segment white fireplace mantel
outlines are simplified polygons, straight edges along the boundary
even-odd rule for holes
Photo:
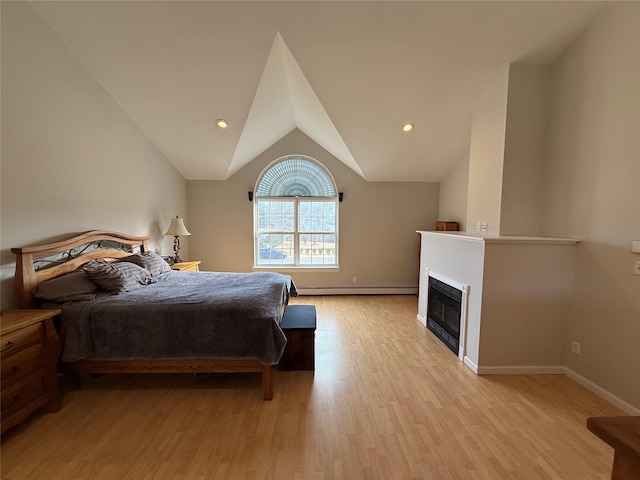
[[[552,373],[562,370],[564,350],[565,312],[572,284],[576,239],[543,237],[481,236],[460,232],[435,232],[419,231],[421,240],[419,301],[417,319],[426,325],[426,296],[429,275],[437,275],[466,288],[465,315],[466,325],[461,325],[460,359],[476,373]]]

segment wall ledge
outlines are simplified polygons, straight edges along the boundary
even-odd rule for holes
[[[488,236],[484,236],[467,232],[423,231],[418,231],[416,233],[449,237],[468,241],[481,242],[488,244],[573,244],[581,243],[580,239],[557,237],[531,236],[512,236],[508,235]]]

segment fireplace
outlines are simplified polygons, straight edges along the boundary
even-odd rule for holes
[[[463,291],[436,278],[428,276],[428,288],[427,313],[426,326],[430,330],[451,350],[458,356],[459,350],[463,301]]]

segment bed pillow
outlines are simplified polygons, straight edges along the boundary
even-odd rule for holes
[[[153,283],[154,281],[149,271],[131,262],[117,262],[107,263],[95,261],[91,261],[83,266],[83,269],[89,279],[93,281],[102,289],[108,292],[117,293],[134,290],[143,286]]]
[[[84,271],[80,269],[72,272],[40,283],[33,291],[33,295],[36,299],[48,302],[62,303],[72,301],[81,301],[92,300],[95,296],[98,286],[88,278]]]
[[[128,262],[133,263],[148,270],[151,274],[153,276],[169,271],[171,271],[169,264],[159,255],[151,251],[131,255],[118,260],[118,262]]]
[[[148,270],[152,276],[154,276],[171,270],[169,264],[159,255],[154,252],[149,251],[135,254],[119,259],[118,262],[128,262],[133,263]]]

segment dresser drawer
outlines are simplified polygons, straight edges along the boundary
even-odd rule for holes
[[[3,389],[36,371],[43,369],[42,354],[42,344],[36,344],[24,349],[20,350],[16,353],[3,359],[0,365],[1,371],[2,385]]]
[[[1,388],[0,407],[1,413],[0,434],[22,422],[35,410],[43,407],[51,413],[60,409],[56,379],[56,367],[60,352],[60,342],[55,329],[54,318],[61,313],[58,309],[18,309],[2,311],[0,315],[0,352]]]
[[[23,378],[23,380],[14,384],[13,386],[2,389],[1,402],[1,408],[2,416],[5,417],[13,414],[39,397],[44,393],[43,380],[43,373],[36,371],[32,375]]]
[[[28,347],[41,343],[41,324],[39,323],[1,336],[1,358],[2,360]]]

